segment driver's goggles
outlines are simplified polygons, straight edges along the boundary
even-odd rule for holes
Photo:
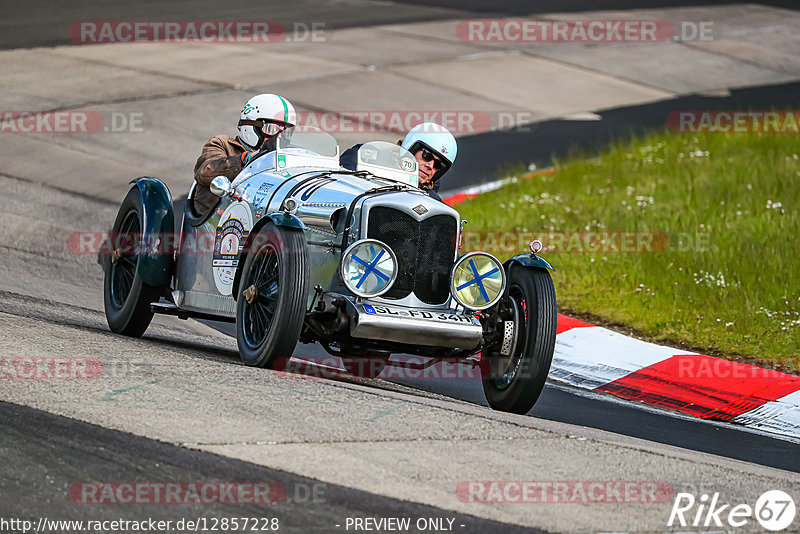
[[[286,126],[287,125],[279,123],[264,121],[262,128],[262,132],[268,136],[273,136],[285,130]]]
[[[447,168],[447,163],[444,161],[436,157],[433,152],[425,148],[422,147],[420,157],[426,162],[434,161],[434,169],[438,171],[443,170]]]

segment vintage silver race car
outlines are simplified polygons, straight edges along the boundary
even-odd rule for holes
[[[291,356],[298,342],[319,343],[330,353],[341,356],[347,370],[369,360],[373,376],[388,363],[390,354],[411,354],[430,358],[423,366],[444,360],[481,367],[487,403],[495,409],[524,414],[534,405],[544,385],[553,355],[556,331],[556,301],[548,263],[536,254],[536,247],[503,263],[485,252],[459,253],[464,222],[457,211],[418,189],[416,158],[399,146],[380,141],[364,144],[358,151],[356,171],[341,169],[336,140],[324,131],[289,129],[280,136],[277,150],[260,154],[232,182],[221,176],[213,180],[211,190],[221,201],[209,214],[197,214],[190,191],[180,232],[175,232],[172,196],[163,182],[151,177],[138,178],[122,203],[112,229],[112,248],[106,258],[104,287],[106,316],[112,332],[141,337],[155,313],[235,322],[240,355],[245,364],[269,368]]]

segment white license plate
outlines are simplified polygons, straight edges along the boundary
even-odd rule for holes
[[[390,316],[397,317],[399,316],[423,320],[429,320],[441,322],[469,324],[474,325],[480,325],[478,319],[470,315],[464,315],[431,311],[411,310],[403,308],[396,308],[388,306],[364,304],[362,306],[365,313],[380,316]]]

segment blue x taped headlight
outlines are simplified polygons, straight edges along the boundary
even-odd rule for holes
[[[347,288],[356,295],[362,297],[375,297],[381,295],[390,289],[395,281],[398,273],[396,256],[388,246],[380,241],[372,239],[365,239],[356,242],[347,248],[343,255],[340,269],[342,279]]]
[[[454,265],[451,276],[451,293],[458,303],[471,310],[482,310],[493,306],[502,296],[505,288],[506,280],[504,269],[501,263],[492,255],[482,252],[471,252],[461,257]]]

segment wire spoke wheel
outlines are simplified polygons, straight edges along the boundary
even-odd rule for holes
[[[509,274],[509,287],[507,297],[513,323],[509,354],[505,355],[498,351],[487,353],[488,373],[483,379],[484,392],[491,407],[498,410],[521,414],[525,414],[533,407],[543,388],[551,365],[555,345],[556,329],[556,295],[548,270],[512,265]],[[505,326],[501,321],[500,328]]]
[[[245,310],[244,338],[249,347],[256,348],[264,341],[274,318],[277,302],[280,296],[281,289],[279,285],[279,260],[274,246],[268,244],[255,251],[255,264],[250,278],[244,280],[244,287],[254,287],[252,302],[246,302]]]
[[[141,226],[138,213],[134,209],[126,215],[119,232],[115,235],[116,247],[114,254],[119,254],[111,261],[111,301],[117,309],[121,309],[130,295],[136,274],[137,260],[136,250],[121,250],[122,242],[131,243],[141,234]]]
[[[304,233],[299,229],[279,227],[268,223],[252,237],[252,243],[240,267],[243,271],[238,291],[236,312],[237,338],[240,355],[245,364],[262,367],[272,367],[279,357],[289,359],[299,338],[305,315],[309,278],[308,252]]]
[[[144,209],[138,187],[133,187],[122,202],[111,232],[113,249],[101,259],[104,266],[104,306],[108,325],[113,332],[134,337],[140,337],[150,324],[153,314],[150,308],[150,303],[159,300],[160,288],[149,286],[142,281],[138,271],[141,252],[136,245],[142,241],[144,234]]]
[[[509,303],[513,312],[514,329],[511,353],[507,356],[497,354],[496,368],[497,373],[491,377],[495,382],[495,387],[499,392],[511,386],[520,369],[523,359],[522,348],[525,344],[528,323],[527,304],[522,290],[518,285],[514,285],[509,288]]]

